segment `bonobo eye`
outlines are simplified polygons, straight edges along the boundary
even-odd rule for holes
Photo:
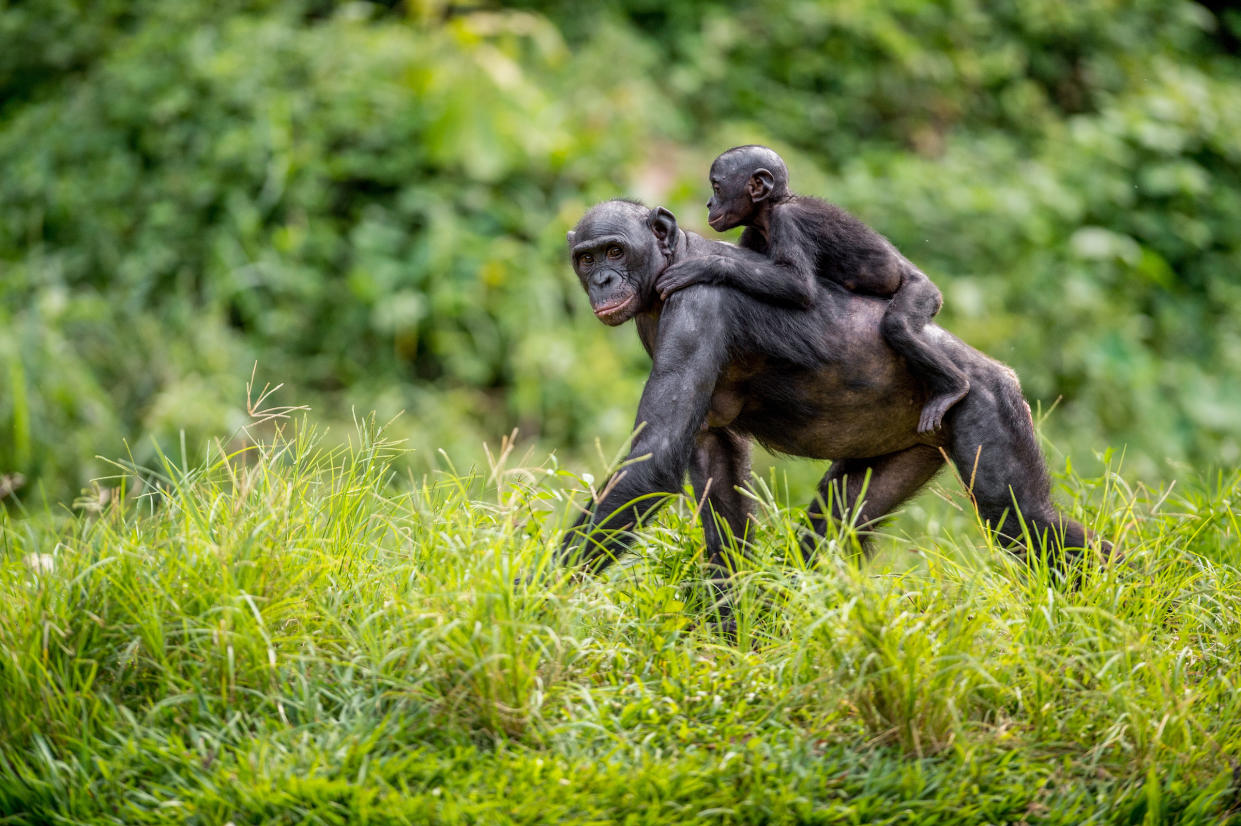
[[[578,258],[578,264],[589,264],[593,263],[593,255],[589,253],[582,253]]]
[[[612,259],[618,259],[622,257],[623,251],[618,245],[612,245],[607,250],[607,256]]]

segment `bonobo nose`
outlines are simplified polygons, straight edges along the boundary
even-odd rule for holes
[[[596,272],[590,277],[590,285],[595,288],[599,289],[613,286],[618,280],[618,274],[613,270],[608,269]]]

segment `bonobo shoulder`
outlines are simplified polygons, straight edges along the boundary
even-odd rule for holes
[[[727,309],[726,303],[734,298],[735,294],[731,289],[710,284],[702,283],[691,285],[673,294],[665,301],[661,315],[661,322],[673,318],[709,319],[722,313]]]
[[[696,348],[703,346],[714,340],[725,341],[729,336],[728,331],[733,323],[730,302],[736,301],[737,293],[729,288],[708,284],[693,284],[671,295],[665,302],[660,315],[659,328],[661,341],[676,340],[681,347]]]
[[[660,314],[654,356],[657,369],[672,364],[685,364],[684,359],[688,358],[712,375],[723,359],[728,347],[732,322],[729,302],[735,300],[735,293],[730,289],[707,284],[693,284],[675,293],[666,300]]]

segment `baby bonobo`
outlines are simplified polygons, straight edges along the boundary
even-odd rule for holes
[[[941,353],[924,328],[942,307],[942,295],[936,286],[878,233],[841,208],[815,198],[790,193],[786,165],[776,152],[764,146],[742,146],[725,151],[712,164],[709,177],[714,192],[708,203],[708,224],[718,232],[744,225],[739,245],[765,254],[772,266],[759,269],[722,256],[700,257],[668,268],[658,282],[662,298],[693,283],[716,283],[736,288],[764,301],[808,307],[814,303],[817,277],[837,284],[853,292],[890,298],[880,328],[892,349],[905,358],[913,373],[925,384],[930,395],[921,412],[918,429],[923,434],[940,428],[945,413],[969,391],[966,376]]]

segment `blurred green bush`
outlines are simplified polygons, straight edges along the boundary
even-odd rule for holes
[[[555,3],[463,10],[430,0],[405,5],[315,2],[33,2],[0,7],[0,416],[0,474],[20,473],[51,499],[70,498],[128,443],[138,462],[152,456],[152,440],[194,448],[244,423],[244,384],[256,359],[260,377],[290,384],[284,401],[309,402],[331,421],[357,411],[408,412],[399,425],[422,453],[466,451],[517,426],[543,448],[582,449],[598,437],[613,445],[628,431],[645,364],[629,330],[603,331],[589,314],[564,259],[563,233],[592,201],[634,194],[672,206],[688,227],[703,228],[704,169],[716,152],[738,142],[769,142],[787,155],[798,189],[844,203],[885,233],[942,285],[945,326],[1018,369],[1033,400],[1062,403],[1047,425],[1054,440],[1077,453],[1125,444],[1135,473],[1158,474],[1169,460],[1229,464],[1241,460],[1241,164],[1241,61],[1229,51],[1236,36],[1199,4],[1178,2],[767,2],[741,4]]]

